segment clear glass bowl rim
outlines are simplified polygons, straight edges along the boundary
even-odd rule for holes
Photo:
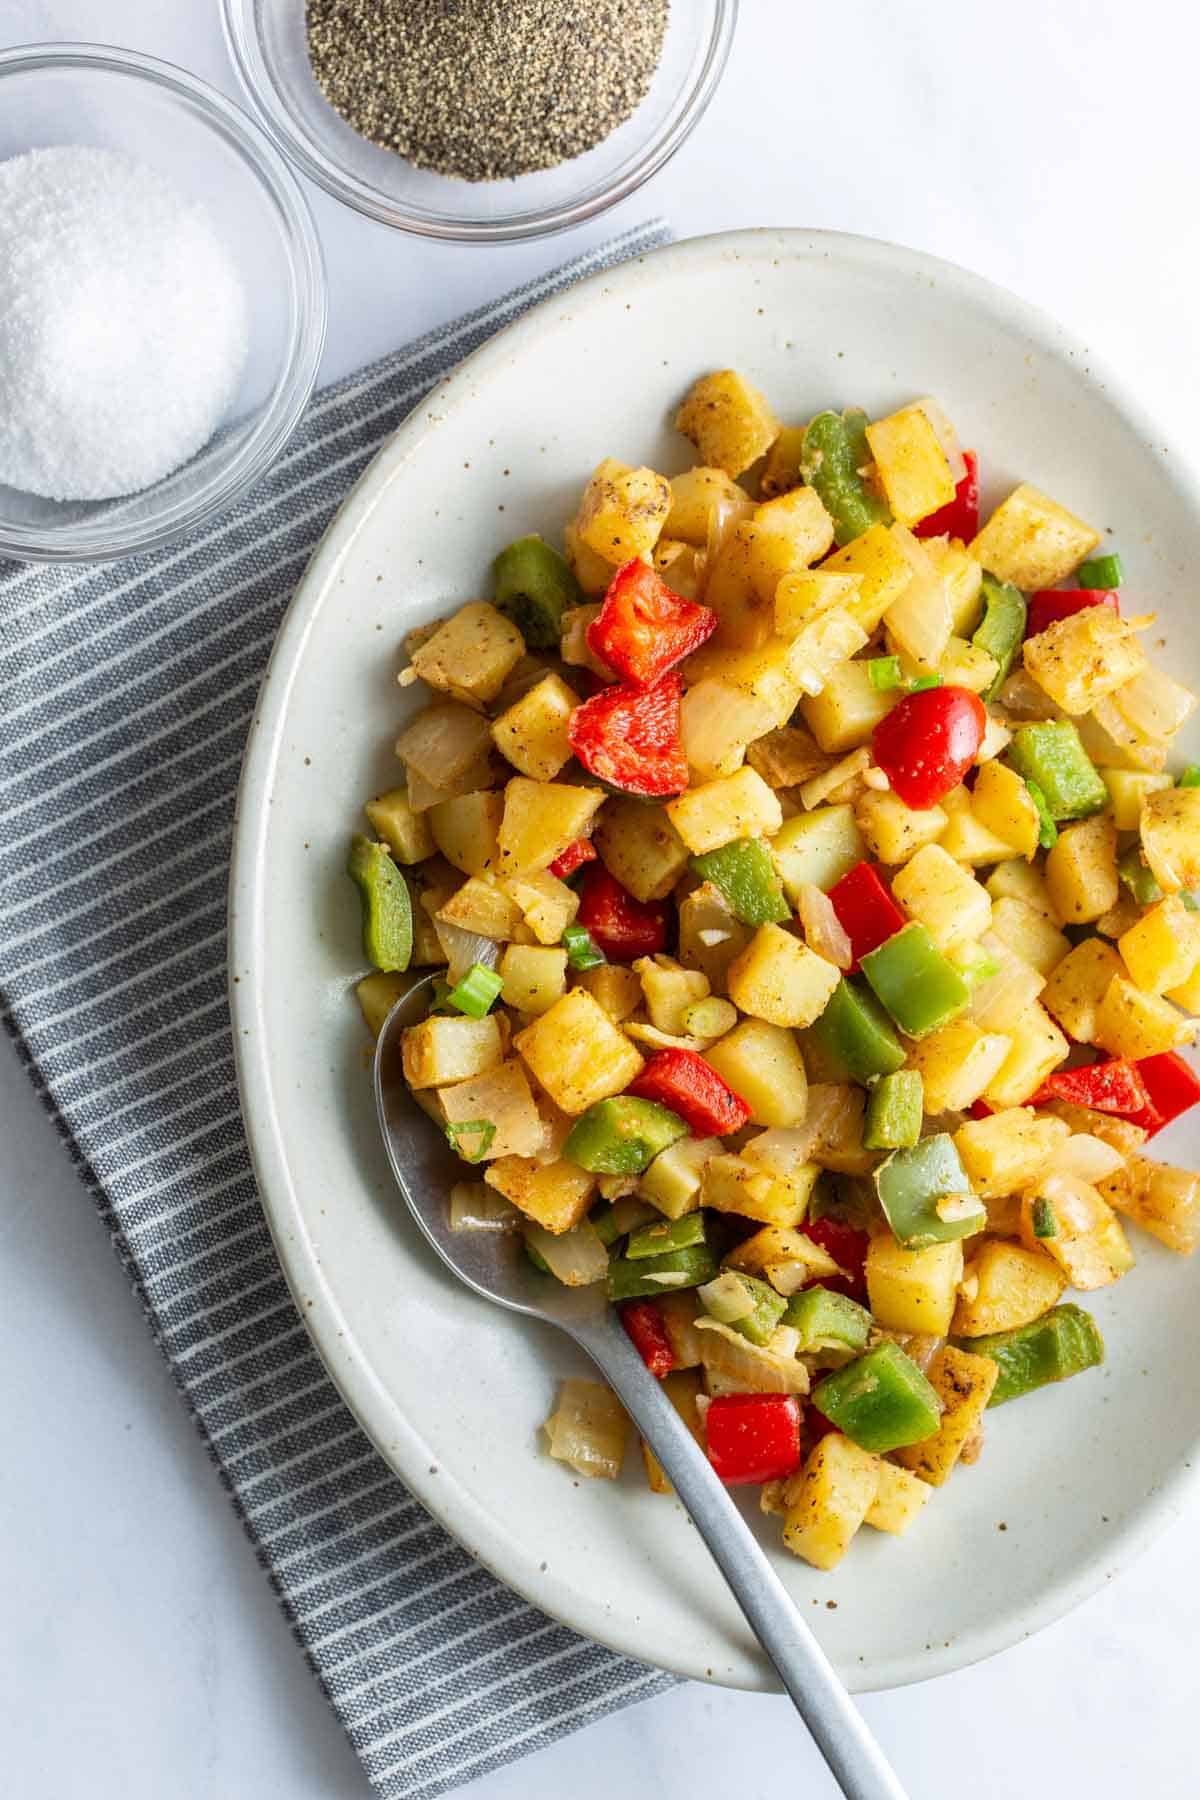
[[[732,44],[740,0],[713,0],[713,27],[702,67],[675,121],[620,178],[586,190],[575,199],[537,210],[515,212],[487,219],[456,218],[399,206],[331,161],[312,138],[298,132],[277,102],[268,64],[253,24],[254,0],[222,0],[222,15],[229,52],[247,94],[274,143],[303,172],[341,202],[376,221],[423,237],[460,242],[494,243],[524,241],[565,231],[607,210],[636,191],[672,158],[704,115],[722,78]],[[692,0],[675,0],[675,5],[689,5]]]
[[[317,229],[303,191],[287,163],[257,121],[205,81],[168,62],[120,47],[94,43],[57,42],[17,46],[0,51],[0,91],[7,76],[65,69],[114,73],[143,81],[189,104],[241,159],[266,191],[278,217],[292,283],[293,329],[284,354],[283,371],[256,427],[201,493],[182,499],[153,517],[122,524],[119,518],[77,522],[62,529],[30,530],[0,519],[0,555],[27,561],[62,562],[101,561],[160,547],[224,510],[269,468],[299,423],[314,388],[325,339],[327,304],[325,271]]]

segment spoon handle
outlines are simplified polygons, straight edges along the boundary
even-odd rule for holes
[[[905,1792],[839,1679],[731,1498],[655,1379],[646,1368],[615,1314],[610,1311],[602,1321],[572,1330],[572,1334],[597,1363],[653,1451],[711,1553],[848,1800],[907,1800]]]

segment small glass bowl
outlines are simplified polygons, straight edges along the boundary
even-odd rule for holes
[[[312,74],[307,51],[305,9],[299,0],[222,0],[225,29],[233,61],[273,140],[304,172],[340,200],[380,222],[427,237],[488,243],[536,238],[572,227],[625,199],[667,163],[702,117],[724,72],[736,23],[738,0],[673,0],[662,57],[647,96],[629,119],[593,150],[551,169],[501,181],[474,183],[420,169],[357,134],[325,99]]]
[[[55,44],[0,52],[0,161],[38,147],[85,144],[124,152],[157,167],[189,198],[203,204],[242,278],[248,313],[248,351],[240,388],[217,435],[185,465],[141,493],[117,500],[59,503],[0,485],[0,557],[63,562],[109,559],[160,546],[225,509],[272,464],[296,427],[314,387],[324,339],[326,309],[324,269],[314,222],[297,182],[260,127],[208,85],[159,60],[106,46]]]

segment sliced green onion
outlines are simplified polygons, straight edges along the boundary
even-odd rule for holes
[[[1000,974],[1000,962],[990,951],[977,943],[964,946],[953,954],[952,961],[971,990]]]
[[[1119,588],[1124,577],[1120,557],[1114,552],[1084,562],[1077,571],[1077,583],[1080,588],[1095,590],[1111,590]]]
[[[436,977],[433,982],[430,1012],[445,1012],[450,1002],[451,986],[444,978]]]
[[[576,925],[569,925],[564,928],[561,941],[567,952],[568,965],[574,970],[583,971],[604,963],[607,959],[595,944],[586,928]]]
[[[1040,848],[1049,850],[1057,843],[1058,829],[1050,812],[1046,796],[1037,782],[1026,779],[1026,786],[1036,806],[1039,819],[1038,843]]]
[[[502,990],[504,979],[494,970],[478,962],[472,965],[462,979],[446,996],[447,1003],[471,1018],[480,1019],[485,1017]]]
[[[1191,788],[1200,787],[1200,765],[1188,765],[1179,778],[1178,786],[1182,788]]]
[[[943,677],[939,674],[930,674],[916,679],[909,683],[909,693],[917,693],[940,688],[943,684]]]
[[[869,659],[867,665],[871,685],[878,691],[884,692],[893,691],[902,685],[903,679],[899,657],[893,655]]]
[[[449,1122],[445,1127],[445,1135],[450,1146],[465,1162],[478,1163],[485,1157],[496,1136],[496,1125],[490,1120],[478,1119],[469,1121]],[[473,1151],[462,1148],[461,1137],[475,1134],[480,1140],[478,1146]]]
[[[1032,1212],[1033,1235],[1040,1240],[1058,1236],[1058,1227],[1053,1207],[1048,1199],[1039,1196],[1033,1203]]]

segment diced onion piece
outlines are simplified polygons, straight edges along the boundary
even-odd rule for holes
[[[812,811],[832,793],[854,777],[859,776],[869,767],[871,759],[869,750],[864,747],[852,752],[828,769],[800,785],[798,792],[801,803],[805,810]]]
[[[708,516],[704,567],[706,572],[711,571],[721,553],[741,523],[750,519],[755,509],[755,502],[742,489],[730,484],[724,487],[712,505]]]
[[[647,1271],[643,1278],[648,1281],[652,1282],[664,1289],[683,1288],[689,1281],[689,1276],[685,1270],[678,1271]]]
[[[713,948],[729,940],[732,934],[728,930],[716,928],[702,928],[697,933],[697,937],[704,947]]]
[[[802,1290],[814,1277],[814,1269],[805,1259],[795,1258],[772,1263],[764,1269],[765,1276],[779,1294],[787,1298]],[[825,1272],[832,1274],[831,1270]]]
[[[622,1028],[630,1038],[653,1049],[682,1049],[700,1053],[713,1040],[687,1035],[672,1034],[660,1030],[650,1023],[634,1020],[626,1020]]]
[[[1002,686],[998,697],[1004,712],[1020,722],[1054,720],[1064,717],[1061,710],[1038,685],[1023,667],[1013,670]]]
[[[976,757],[977,765],[992,760],[1004,750],[1012,740],[1013,732],[1008,723],[1000,716],[989,714],[983,739]]]
[[[628,1417],[614,1394],[600,1382],[571,1377],[561,1384],[557,1409],[545,1422],[551,1457],[565,1462],[581,1476],[615,1479],[619,1474],[626,1447],[629,1425]]]
[[[402,687],[407,687],[416,683],[420,678],[418,671],[410,665],[402,669],[397,676],[398,684]]]
[[[698,1295],[708,1314],[722,1323],[731,1324],[754,1313],[756,1305],[752,1292],[734,1271],[726,1271],[697,1289]]]
[[[466,930],[435,915],[433,919],[434,930],[448,962],[447,980],[451,987],[456,986],[476,962],[492,969],[496,965],[502,946],[499,941]]]
[[[738,1019],[737,1008],[729,1001],[713,994],[687,1005],[683,1012],[683,1024],[690,1035],[710,1043],[734,1028]]]
[[[706,1421],[707,1412],[711,1403],[712,1396],[705,1394],[699,1394],[696,1398],[697,1415],[703,1428]]]
[[[526,1221],[523,1227],[526,1242],[540,1255],[553,1275],[566,1286],[573,1287],[589,1286],[606,1278],[608,1271],[608,1252],[592,1225],[587,1220],[565,1233],[554,1235],[532,1221]]]
[[[1060,1224],[1078,1233],[1091,1233],[1108,1210],[1102,1198],[1091,1184],[1074,1175],[1059,1172],[1048,1175],[1038,1183],[1037,1194],[1051,1203]]]
[[[1124,1166],[1125,1158],[1111,1145],[1088,1133],[1076,1133],[1069,1137],[1053,1155],[1046,1168],[1045,1174],[1070,1176],[1094,1185]]]
[[[821,1146],[837,1140],[839,1124],[848,1111],[859,1106],[854,1090],[848,1085],[827,1083],[809,1085],[807,1092],[807,1109],[802,1125],[793,1128],[794,1144],[789,1147],[789,1153],[796,1156],[798,1164],[818,1160]],[[758,1148],[767,1136],[776,1137],[776,1133],[765,1134],[751,1141]],[[753,1156],[756,1152],[747,1144],[747,1153]]]
[[[807,1162],[811,1160],[813,1141],[811,1134],[805,1127],[795,1128],[768,1128],[749,1140],[741,1153],[745,1158],[783,1176],[793,1175]]]
[[[941,405],[933,396],[926,396],[912,403],[925,417],[935,436],[949,467],[950,475],[956,486],[966,473],[966,464],[955,429]]]
[[[788,1333],[793,1346],[789,1354],[779,1354],[775,1346],[780,1334],[777,1330],[767,1347],[756,1346],[736,1331],[714,1319],[696,1320],[696,1329],[704,1338],[703,1360],[709,1392],[713,1394],[737,1392],[807,1393],[809,1386],[808,1372],[804,1364],[796,1359],[794,1346],[798,1341],[798,1333]],[[783,1338],[780,1347],[786,1347],[789,1338]]]
[[[862,780],[867,787],[877,792],[886,792],[890,790],[891,782],[885,770],[873,765],[862,772]]]
[[[828,895],[814,883],[806,882],[800,885],[798,892],[798,911],[807,947],[841,970],[849,970],[854,960],[851,941],[840,921]]]
[[[1149,665],[1136,676],[1115,691],[1110,697],[1117,709],[1135,730],[1148,737],[1167,739],[1173,736],[1197,708],[1197,699],[1189,690],[1160,670]]]
[[[941,1196],[935,1202],[934,1209],[942,1223],[955,1223],[977,1216],[983,1217],[982,1202],[971,1192]]]
[[[457,1183],[451,1189],[449,1207],[449,1222],[451,1230],[456,1232],[471,1231],[505,1232],[517,1229],[521,1216],[516,1208],[494,1190],[483,1183]]]
[[[924,1334],[912,1334],[903,1347],[907,1355],[923,1372],[927,1371],[932,1361],[946,1341],[944,1337]]]

